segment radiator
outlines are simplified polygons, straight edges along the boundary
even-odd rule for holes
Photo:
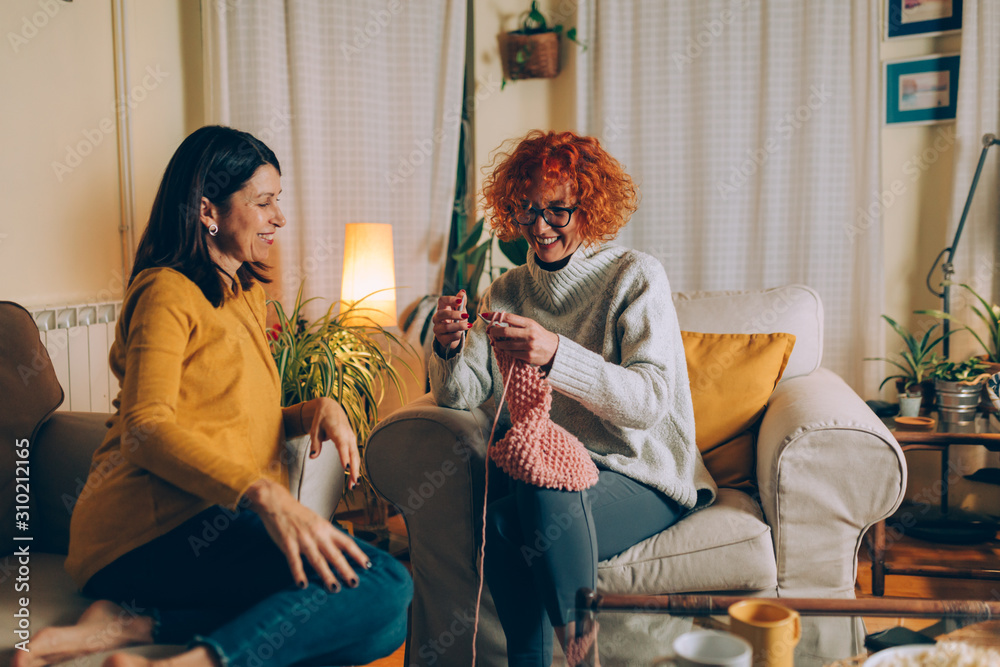
[[[58,409],[62,411],[112,412],[111,402],[118,394],[119,384],[109,367],[109,352],[115,338],[115,328],[120,306],[117,301],[82,305],[42,308],[30,311],[54,366],[56,375],[67,397]]]

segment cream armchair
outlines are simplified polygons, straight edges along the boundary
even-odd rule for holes
[[[682,330],[714,333],[790,332],[797,340],[783,378],[772,395],[759,429],[757,444],[758,497],[723,488],[712,506],[691,514],[672,527],[599,564],[599,590],[616,593],[655,594],[690,592],[723,592],[792,597],[853,597],[858,550],[867,527],[893,513],[902,499],[906,481],[905,461],[897,442],[857,394],[832,372],[821,367],[823,315],[818,293],[801,285],[763,291],[685,294],[673,295]],[[481,425],[492,421],[480,408],[477,422],[469,412],[437,407],[428,395],[394,412],[373,431],[367,446],[366,465],[375,488],[403,512],[408,530],[415,588],[406,665],[471,664],[471,637],[477,581],[475,564],[481,531],[485,445]],[[477,647],[479,665],[505,665],[503,636],[488,589],[484,591]],[[802,639],[822,646],[826,638],[815,636]]]

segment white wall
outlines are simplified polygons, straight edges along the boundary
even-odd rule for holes
[[[29,307],[121,298],[122,292],[118,155],[111,0],[68,3],[58,0],[8,0],[0,6],[0,25],[5,26],[5,43],[0,49],[0,75],[6,99],[0,141],[5,158],[0,168],[6,214],[0,222],[0,298],[17,301]],[[169,156],[187,133],[201,124],[200,17],[198,0],[126,0],[126,34],[130,46],[128,100],[133,119],[136,239],[146,221],[158,181]]]

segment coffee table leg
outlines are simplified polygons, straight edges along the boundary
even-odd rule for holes
[[[884,596],[885,562],[885,520],[876,523],[872,529],[871,558],[872,588],[872,592],[874,596]]]
[[[949,510],[949,488],[950,466],[949,445],[944,445],[941,455],[942,456],[941,465],[941,488],[940,505],[942,514],[947,514]]]

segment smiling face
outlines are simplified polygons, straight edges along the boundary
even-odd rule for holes
[[[224,214],[206,198],[202,198],[202,223],[207,228],[214,224],[218,226],[217,236],[208,236],[209,251],[214,261],[230,275],[234,275],[244,262],[263,262],[268,258],[276,229],[284,226],[286,221],[277,203],[280,192],[280,176],[276,168],[268,163],[258,168],[241,189],[233,193],[229,200],[229,210]]]
[[[579,210],[572,214],[568,225],[561,228],[552,227],[546,223],[542,216],[538,215],[530,225],[520,225],[520,231],[540,261],[548,263],[557,262],[571,255],[580,245],[583,240],[580,231],[585,214]],[[528,204],[538,209],[554,206],[571,208],[577,205],[577,200],[568,181],[557,184],[547,184],[541,177],[540,170],[535,169],[531,179],[533,185],[527,193]]]

